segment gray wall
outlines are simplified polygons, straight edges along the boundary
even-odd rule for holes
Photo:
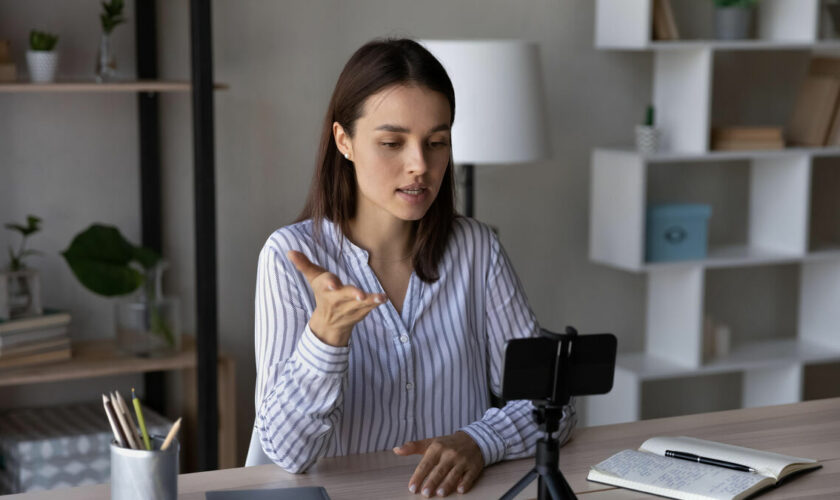
[[[477,217],[497,227],[542,325],[557,330],[570,323],[585,332],[610,331],[617,333],[622,352],[643,348],[645,278],[589,263],[587,256],[588,226],[589,156],[593,146],[630,145],[632,126],[639,121],[650,98],[652,59],[649,54],[602,52],[593,50],[594,1],[590,0],[339,0],[247,1],[218,0],[213,2],[215,75],[231,89],[215,94],[220,345],[237,360],[239,441],[243,460],[254,412],[253,304],[257,254],[270,232],[292,221],[301,207],[312,170],[322,116],[341,67],[354,50],[375,36],[403,35],[421,38],[524,38],[541,44],[554,158],[537,164],[477,168]],[[0,94],[0,219],[5,223],[35,212],[45,218],[44,231],[31,242],[49,255],[37,261],[45,276],[45,303],[74,311],[73,337],[96,338],[112,336],[112,304],[81,289],[57,253],[65,248],[74,234],[94,221],[115,224],[132,240],[139,241],[136,105],[133,95]],[[188,95],[168,94],[161,97],[164,174],[164,253],[172,264],[165,283],[168,293],[181,297],[185,331],[195,331],[194,260],[190,104]],[[96,45],[98,1],[88,0],[70,2],[0,0],[0,37],[13,40],[20,71],[24,69],[22,50],[29,27],[40,26],[61,33],[62,71],[67,75],[91,75]],[[188,1],[158,1],[160,71],[164,78],[185,79],[189,76]],[[136,377],[121,381],[94,382],[0,390],[0,406],[44,404],[58,400],[92,397],[116,384],[140,384]],[[129,23],[116,29],[117,54],[123,70],[133,75],[133,26]],[[713,238],[743,234],[743,220],[732,220],[731,225],[713,227]],[[653,192],[665,193],[681,180],[664,178],[650,186]],[[734,178],[737,190],[746,185],[746,171],[742,166]],[[738,193],[728,193],[719,202],[739,206]],[[0,232],[0,251],[11,242],[11,232]],[[731,280],[712,278],[725,291]],[[783,324],[795,324],[787,307]]]

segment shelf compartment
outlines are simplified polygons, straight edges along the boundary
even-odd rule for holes
[[[42,92],[68,92],[72,93],[87,92],[189,92],[193,89],[190,81],[141,80],[99,83],[92,81],[59,81],[52,83],[34,83],[26,82],[0,83],[0,92],[17,93]],[[229,88],[224,84],[215,84],[213,89],[222,90]]]
[[[728,229],[715,238],[715,218],[726,217],[727,213],[714,211],[710,224],[710,243],[707,257],[699,260],[667,262],[648,262],[644,261],[645,211],[650,202],[706,202],[706,197],[691,185],[694,191],[681,198],[681,193],[669,192],[677,181],[686,184],[687,175],[694,175],[695,170],[686,170],[686,175],[680,175],[678,168],[692,168],[688,166],[673,167],[663,161],[649,162],[649,157],[625,150],[597,149],[593,152],[590,203],[590,260],[632,272],[650,272],[655,270],[691,267],[709,268],[779,264],[807,260],[808,201],[810,190],[810,156],[806,153],[752,158],[747,165],[736,165],[731,168],[741,168],[741,186],[726,186],[739,191],[736,196],[718,197],[726,209],[744,215],[743,229]],[[711,161],[741,159],[728,156],[704,155],[702,159]],[[836,248],[829,252],[815,253],[815,257],[832,257]],[[717,168],[720,173],[735,172],[727,165]],[[713,187],[713,183],[705,183],[706,196]],[[656,175],[660,183],[651,185],[650,177]],[[710,175],[707,168],[699,177]]]
[[[596,0],[595,47],[603,49],[632,50],[704,49],[727,50],[805,49],[831,47],[840,47],[835,41],[818,41],[818,24],[821,0],[764,0],[757,5],[756,28],[757,38],[753,40],[727,41],[700,39],[709,37],[712,33],[712,25],[697,27],[697,20],[711,19],[713,12],[711,2],[701,3],[693,0],[686,2],[671,0],[677,23],[684,40],[670,41],[655,41],[651,39],[652,27],[653,0]]]

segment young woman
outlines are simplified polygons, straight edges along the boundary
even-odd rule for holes
[[[256,424],[265,454],[291,473],[304,471],[319,457],[360,453],[393,448],[396,455],[423,454],[408,484],[409,490],[429,496],[468,491],[487,464],[533,454],[538,436],[529,401],[512,401],[502,408],[490,408],[490,389],[499,392],[504,342],[511,338],[537,335],[539,327],[508,258],[493,232],[485,224],[455,215],[451,136],[455,107],[454,89],[443,67],[425,48],[410,39],[369,41],[351,57],[338,79],[324,122],[316,170],[306,205],[297,223],[277,230],[269,237],[259,257],[256,297]],[[576,421],[572,406],[560,428],[565,441]]]

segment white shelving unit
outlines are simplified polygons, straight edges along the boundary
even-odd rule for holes
[[[742,406],[758,406],[800,401],[805,365],[840,361],[840,246],[809,250],[809,229],[814,159],[840,156],[840,148],[793,148],[777,151],[709,152],[714,54],[718,51],[749,50],[795,50],[820,51],[840,49],[840,42],[817,40],[820,0],[763,0],[759,3],[757,40],[726,42],[705,40],[651,41],[652,0],[598,0],[596,6],[596,47],[605,50],[652,50],[654,59],[652,100],[657,112],[657,125],[663,130],[664,152],[646,156],[630,150],[597,149],[592,153],[590,211],[590,258],[595,262],[647,276],[645,351],[618,356],[614,388],[610,395],[586,398],[588,426],[641,419],[644,382],[731,373],[742,373]],[[668,169],[668,164],[712,163],[736,160],[749,163],[748,206],[746,244],[711,247],[703,260],[660,263],[645,263],[645,215],[651,166]],[[789,264],[801,265],[797,333],[790,338],[740,342],[735,331],[731,354],[704,363],[702,339],[706,274],[708,269]]]

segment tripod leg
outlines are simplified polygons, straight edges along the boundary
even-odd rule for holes
[[[558,471],[554,472],[546,473],[541,473],[540,476],[541,483],[545,485],[547,488],[552,500],[577,500],[576,496],[562,474]]]
[[[509,490],[502,496],[500,500],[512,500],[539,474],[535,468],[530,471],[524,476]]]

